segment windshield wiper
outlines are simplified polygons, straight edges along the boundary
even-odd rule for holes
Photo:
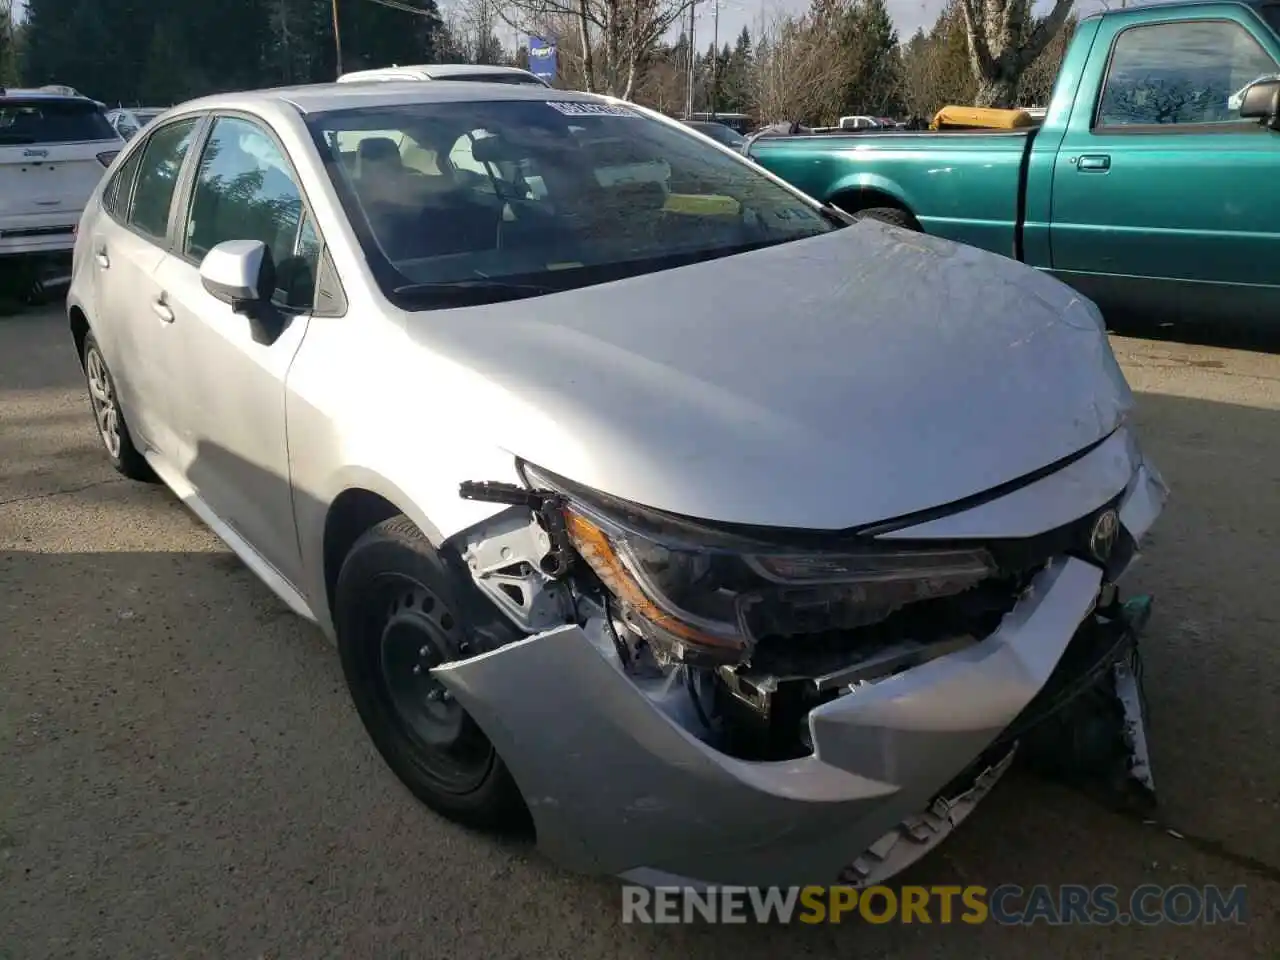
[[[832,222],[842,226],[846,226],[851,225],[857,222],[857,218],[829,202],[824,202],[820,208],[821,212]]]
[[[561,288],[543,284],[522,283],[482,278],[413,283],[395,287],[393,293],[400,296],[464,303],[486,303],[525,298],[558,292]]]
[[[0,144],[13,145],[25,145],[34,144],[36,141],[34,137],[21,135],[13,135],[0,133]]]

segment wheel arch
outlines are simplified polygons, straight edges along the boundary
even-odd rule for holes
[[[335,587],[342,564],[354,545],[364,533],[383,521],[400,514],[410,514],[385,496],[365,487],[356,486],[345,489],[331,502],[326,512],[322,538],[322,555],[325,608],[332,617]]]
[[[68,322],[75,346],[77,359],[83,371],[84,363],[84,347],[85,341],[91,330],[90,324],[87,315],[79,305],[73,304],[68,307]]]
[[[854,179],[842,182],[832,192],[828,200],[834,205],[851,214],[874,207],[890,207],[902,210],[915,218],[915,212],[896,184],[877,176],[864,174]]]

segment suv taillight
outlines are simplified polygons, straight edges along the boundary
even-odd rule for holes
[[[119,154],[120,150],[114,150],[112,151],[107,151],[97,154],[97,159],[104,167],[109,167],[114,158]]]

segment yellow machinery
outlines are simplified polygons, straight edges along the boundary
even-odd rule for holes
[[[930,130],[965,129],[998,130],[1011,130],[1036,126],[1037,122],[1027,111],[1018,109],[1003,109],[950,105],[942,108],[936,113],[930,124]]]

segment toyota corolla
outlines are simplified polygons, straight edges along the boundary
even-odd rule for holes
[[[283,599],[336,643],[355,707],[389,767],[430,808],[466,824],[532,823],[541,849],[566,866],[651,883],[876,883],[944,839],[1019,756],[1052,760],[1059,772],[1151,795],[1137,638],[1150,604],[1116,587],[1166,500],[1166,487],[1134,439],[1130,395],[1095,306],[1055,280],[1002,257],[829,210],[723,147],[641,107],[583,94],[509,85],[388,83],[317,86],[218,96],[171,108],[130,142],[93,195],[78,229],[68,317],[104,450],[123,475],[166,483]]]

